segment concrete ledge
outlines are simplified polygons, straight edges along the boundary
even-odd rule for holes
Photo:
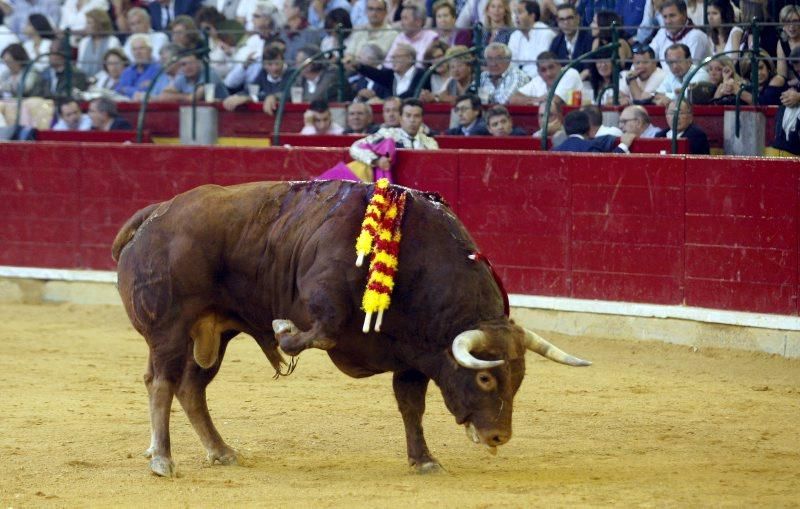
[[[666,306],[516,295],[511,295],[512,318],[526,327],[543,332],[554,332],[574,336],[585,335],[609,339],[658,341],[689,346],[727,348],[756,351],[796,358],[800,357],[800,318],[780,315],[766,315],[674,306]],[[80,304],[122,304],[115,286],[116,276],[113,272],[34,269],[11,267],[0,267],[0,302],[30,303],[53,302],[70,302]]]
[[[800,357],[800,331],[784,330],[721,324],[669,318],[659,318],[536,309],[520,308],[512,308],[512,318],[525,327],[544,332],[555,332],[572,336],[591,336],[609,339],[658,341],[701,348],[706,347],[727,348],[762,352],[795,358]]]
[[[114,284],[97,282],[77,281],[44,280],[20,278],[0,278],[0,303],[20,303],[69,302],[79,304],[102,304],[121,305],[120,297]]]

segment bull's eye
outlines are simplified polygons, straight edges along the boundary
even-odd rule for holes
[[[495,390],[497,386],[497,381],[493,375],[486,371],[479,371],[476,375],[476,382],[479,388],[484,391],[489,392]]]

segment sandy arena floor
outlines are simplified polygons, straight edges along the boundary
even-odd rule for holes
[[[528,354],[528,375],[515,401],[514,438],[493,457],[470,442],[444,407],[438,389],[431,387],[425,423],[429,446],[449,473],[426,476],[414,475],[406,465],[402,423],[393,398],[389,374],[356,381],[338,372],[321,351],[304,352],[293,376],[273,382],[272,370],[250,337],[238,337],[230,346],[222,370],[208,391],[211,411],[224,438],[246,456],[243,467],[206,466],[203,449],[176,401],[172,410],[173,453],[181,476],[171,481],[151,475],[141,454],[150,443],[146,395],[141,379],[146,357],[146,342],[130,327],[121,307],[0,304],[0,377],[3,414],[0,418],[0,507],[150,506],[221,507],[392,507],[409,506],[472,507],[564,507],[569,506],[684,507],[724,506],[799,507],[800,499],[800,362],[759,354],[719,350],[699,350],[660,344],[549,337],[568,351],[596,362],[590,369],[568,368]]]

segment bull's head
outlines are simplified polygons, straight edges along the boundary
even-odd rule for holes
[[[554,361],[573,366],[589,366],[590,362],[569,355],[533,332],[513,324],[506,323],[499,326],[461,332],[453,341],[451,350],[455,362],[448,364],[437,381],[442,391],[446,405],[456,419],[456,423],[465,425],[468,437],[476,443],[484,444],[493,455],[497,446],[505,443],[511,438],[513,398],[520,386],[525,373],[524,354],[528,349]]]

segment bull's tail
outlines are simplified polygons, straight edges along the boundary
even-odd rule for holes
[[[161,203],[156,203],[148,206],[138,211],[121,227],[114,240],[112,246],[112,257],[114,261],[118,261],[121,252],[124,247],[133,237],[136,231],[141,225]]]

